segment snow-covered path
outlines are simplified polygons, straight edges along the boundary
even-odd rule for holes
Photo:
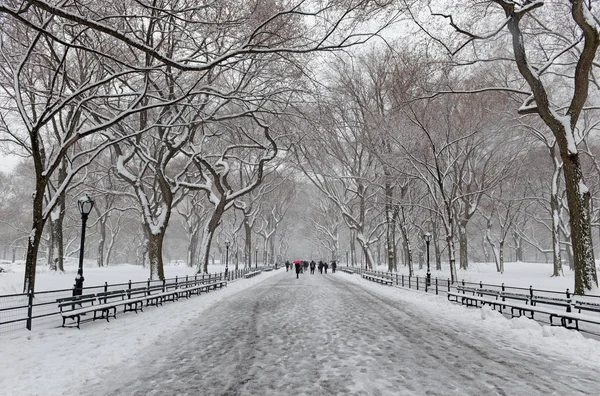
[[[283,272],[221,301],[170,335],[165,335],[157,345],[106,373],[100,378],[84,384],[81,394],[98,395],[342,395],[555,395],[598,394],[600,390],[596,367],[546,355],[543,351],[501,333],[485,334],[479,329],[465,329],[459,321],[453,323],[409,302],[400,303],[348,280],[344,274],[302,275],[297,280],[291,272]]]

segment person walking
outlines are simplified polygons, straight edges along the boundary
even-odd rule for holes
[[[299,277],[299,275],[302,270],[302,261],[296,261],[294,262],[295,266],[295,272],[296,270],[297,280]]]
[[[323,272],[323,262],[321,261],[319,261],[318,268],[320,273],[322,274]]]
[[[287,261],[285,262],[286,272],[290,271],[289,270],[290,265],[289,261]]]
[[[332,273],[335,273],[337,265],[336,261],[334,259],[331,264],[332,268]]]
[[[316,263],[313,261],[311,261],[310,264],[310,273],[313,274],[314,274],[316,266]]]
[[[327,273],[327,272],[329,265],[326,261],[324,264],[324,269],[326,275]]]

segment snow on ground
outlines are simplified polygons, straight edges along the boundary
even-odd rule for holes
[[[170,332],[183,326],[223,299],[255,285],[275,275],[277,271],[271,271],[249,279],[244,279],[230,283],[226,288],[173,303],[166,303],[161,307],[147,307],[140,313],[117,314],[116,320],[111,318],[109,323],[103,320],[83,324],[80,331],[76,328],[58,328],[29,332],[23,331],[2,336],[0,342],[0,395],[9,396],[42,395],[46,396],[70,394],[68,390],[90,379],[102,379],[104,373],[109,367],[122,363],[127,364],[134,355],[140,351],[153,346],[160,338],[169,336]]]
[[[100,384],[117,368],[139,363],[133,360],[167,339],[174,333],[182,334],[190,330],[203,315],[209,315],[225,298],[231,306],[231,298],[242,292],[236,301],[245,301],[247,297],[272,286],[274,276],[282,274],[283,269],[230,283],[227,288],[157,308],[149,307],[142,313],[119,314],[108,323],[102,320],[82,325],[82,330],[70,328],[53,328],[28,332],[24,330],[0,336],[0,387],[2,395],[58,395],[67,394],[80,388],[81,384]],[[568,364],[584,373],[590,366],[600,369],[600,342],[586,338],[576,331],[543,325],[525,318],[509,319],[490,309],[471,309],[447,302],[444,297],[415,291],[383,286],[366,281],[355,275],[338,273],[334,276],[357,289],[357,295],[361,294],[359,288],[397,302],[426,312],[431,321],[432,331],[444,334],[443,326],[455,332],[467,329],[465,337],[472,337],[475,343],[478,334],[483,334],[492,339],[513,339],[516,345],[529,345],[535,353],[528,352],[535,361],[537,352]],[[486,264],[472,265],[469,271],[459,273],[465,280],[496,284],[504,282],[506,285],[561,290],[572,287],[573,275],[565,268],[565,277],[551,278],[551,266],[543,264],[507,263],[506,274],[497,274],[493,265]],[[143,280],[148,276],[145,269],[129,265],[120,265],[103,268],[85,268],[86,285]],[[38,274],[38,286],[49,289],[70,287],[75,273],[75,265],[70,265],[65,275],[42,270]],[[20,290],[23,274],[21,266],[1,264],[12,272],[0,274],[0,292]],[[181,264],[165,267],[167,277],[190,275],[194,273],[194,269]],[[209,343],[215,334],[204,334],[201,329],[193,337],[202,337],[202,341]],[[301,290],[299,285],[293,288],[274,285],[289,293]],[[217,265],[209,268],[211,274],[225,269]],[[261,306],[274,304],[274,301],[260,301]],[[512,347],[504,342],[500,347],[510,351]],[[422,338],[428,339],[428,329],[423,329]],[[522,353],[521,347],[515,346],[514,353]],[[247,315],[243,310],[229,315]],[[417,270],[420,277],[426,272]],[[229,323],[222,323],[224,330]],[[367,309],[378,309],[374,306]]]

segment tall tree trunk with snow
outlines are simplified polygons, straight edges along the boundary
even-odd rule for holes
[[[99,268],[105,266],[105,249],[106,233],[107,235],[106,228],[106,223],[109,217],[105,214],[99,218],[98,224],[99,228],[98,233],[99,231],[99,237],[97,251],[97,264]]]
[[[467,229],[466,229],[468,221],[463,219],[458,221],[458,226],[460,257],[460,262],[459,267],[464,270],[468,269],[468,242]]]
[[[198,250],[198,245],[200,238],[200,227],[194,227],[189,238],[189,242],[188,244],[186,257],[187,261],[187,265],[190,267],[194,267],[197,263],[197,259],[196,255]]]
[[[249,221],[248,217],[246,216],[243,221],[244,228],[245,242],[244,247],[245,245],[246,268],[252,268],[253,261],[252,248],[253,244],[252,243],[252,228]]]
[[[151,228],[146,224],[142,225],[148,229],[146,231],[148,236],[147,243],[147,258],[150,271],[150,279],[158,279],[162,280],[165,279],[164,274],[163,255],[162,257],[163,248],[163,244],[165,233],[163,232],[153,232]]]
[[[439,237],[437,229],[437,226],[436,226],[432,228],[432,239],[434,248],[435,260],[436,269],[437,271],[441,271],[442,270],[441,259],[441,251],[439,241]]]
[[[351,229],[349,235],[350,233],[350,238],[349,242],[350,248],[350,260],[351,264],[353,267],[357,265],[356,246],[356,231],[352,229]]]
[[[39,174],[36,169],[37,178],[36,185],[36,190],[33,195],[32,214],[32,228],[28,240],[27,251],[26,255],[23,293],[34,292],[35,288],[35,281],[36,267],[38,251],[42,238],[45,222],[42,214],[45,186],[46,182]],[[38,158],[34,156],[34,162],[39,164],[41,169],[42,165]]]
[[[503,8],[508,21],[507,25],[512,37],[513,50],[518,69],[529,85],[535,105],[530,101],[521,109],[521,113],[537,113],[555,136],[562,161],[570,218],[571,238],[574,258],[575,280],[575,294],[584,294],[598,287],[598,283],[595,264],[591,228],[590,203],[591,196],[584,179],[574,133],[581,113],[587,101],[590,82],[589,78],[600,42],[600,36],[595,19],[589,10],[586,1],[571,1],[571,12],[573,19],[582,32],[583,43],[574,76],[572,99],[564,115],[553,109],[546,87],[537,71],[531,67],[525,48],[525,40],[519,24],[524,15],[545,4],[541,2],[535,3],[530,7],[522,7],[512,2],[496,2]]]
[[[502,275],[504,272],[504,243],[505,243],[504,239],[501,239],[499,242],[499,271]]]
[[[227,203],[225,197],[222,197],[216,206],[210,218],[207,222],[205,226],[200,247],[198,273],[208,273],[208,266],[209,262],[211,245],[214,234],[218,227],[225,210],[226,204]]]
[[[552,242],[553,264],[553,277],[560,276],[562,263],[561,264],[560,243],[560,201],[558,190],[558,186],[560,174],[560,165],[558,159],[555,154],[554,147],[551,147],[550,153],[553,160],[554,168],[552,179],[551,193],[550,198],[550,205],[552,221],[552,228],[551,232]]]
[[[496,246],[491,237],[491,235],[492,223],[490,218],[488,218],[486,224],[486,229],[485,238],[486,242],[490,245],[493,255],[495,264],[496,266],[497,272],[501,273],[500,255]]]
[[[393,187],[389,179],[389,170],[386,169],[385,173],[386,177],[385,191],[386,201],[385,205],[386,223],[386,250],[388,266],[388,271],[393,271],[396,267],[396,260],[395,241],[396,237],[395,233],[395,229],[393,197]]]

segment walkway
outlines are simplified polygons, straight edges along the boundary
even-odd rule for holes
[[[526,345],[508,338],[471,333],[451,323],[446,323],[413,305],[402,305],[344,281],[345,274],[302,274],[298,280],[292,272],[283,272],[251,288],[229,297],[181,330],[165,336],[160,344],[133,360],[137,362],[105,374],[108,382],[101,387],[83,389],[81,394],[98,395],[434,395],[555,395],[599,394],[600,386],[596,368],[572,365],[551,356],[544,356]]]

